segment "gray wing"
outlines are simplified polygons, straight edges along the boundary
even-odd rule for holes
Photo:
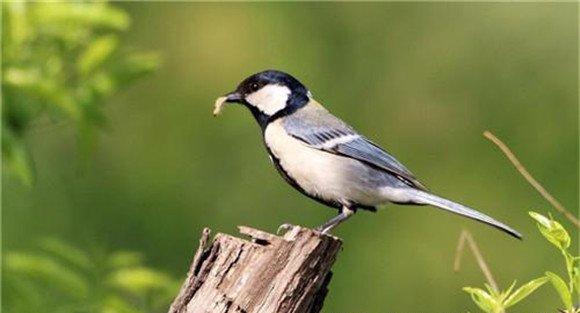
[[[387,152],[357,132],[341,120],[334,116],[317,104],[308,105],[288,116],[283,120],[283,125],[288,134],[304,142],[314,148],[361,161],[391,173],[402,181],[411,186],[421,190],[427,190],[425,186],[403,165]]]

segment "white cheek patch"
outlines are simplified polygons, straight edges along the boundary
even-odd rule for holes
[[[255,92],[246,96],[246,101],[252,105],[256,107],[262,112],[270,116],[283,109],[286,107],[286,102],[291,92],[290,89],[284,86],[276,85],[268,85]]]

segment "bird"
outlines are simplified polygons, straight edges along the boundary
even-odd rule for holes
[[[238,104],[248,108],[260,127],[266,150],[275,168],[287,183],[306,196],[320,203],[338,210],[338,214],[316,229],[320,233],[327,234],[335,227],[355,214],[359,209],[376,212],[378,207],[392,203],[403,205],[430,205],[492,226],[520,240],[523,236],[517,231],[503,223],[487,215],[469,207],[434,194],[421,183],[410,170],[389,153],[339,118],[332,114],[316,100],[306,86],[290,74],[276,70],[266,70],[252,75],[241,81],[235,90],[217,99],[214,108],[214,116],[218,116],[226,105]],[[291,224],[286,224],[280,227],[287,227]]]

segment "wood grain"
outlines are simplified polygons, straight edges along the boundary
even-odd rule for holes
[[[335,237],[324,235],[307,228],[294,226],[282,236],[279,236],[245,226],[239,226],[240,234],[248,236],[248,240],[220,233],[208,245],[210,232],[206,227],[202,233],[200,243],[186,278],[179,293],[169,309],[169,313],[223,313],[227,312],[262,313],[276,312],[309,313],[320,312],[328,290],[328,285],[332,276],[331,267],[335,261],[342,244],[341,240]]]

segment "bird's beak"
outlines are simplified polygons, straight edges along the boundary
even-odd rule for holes
[[[238,92],[232,92],[216,99],[216,100],[213,112],[213,115],[216,116],[220,114],[222,110],[224,105],[228,103],[242,103],[243,101],[243,96]]]
[[[240,103],[243,99],[243,97],[240,93],[236,92],[231,92],[225,96],[226,98],[226,102],[235,103]]]

